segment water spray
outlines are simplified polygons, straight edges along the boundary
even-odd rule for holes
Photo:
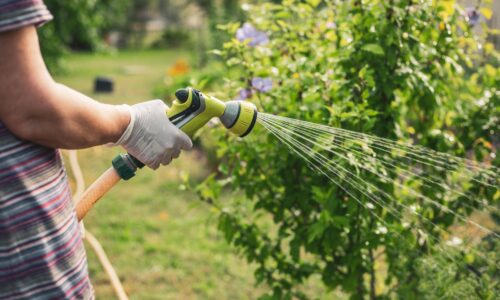
[[[500,185],[499,169],[488,162],[479,162],[439,152],[420,146],[331,126],[278,116],[257,111],[253,104],[243,101],[232,101],[224,102],[191,88],[179,89],[175,94],[176,99],[166,113],[171,122],[189,136],[193,136],[197,130],[214,118],[218,118],[227,129],[238,136],[243,137],[250,133],[257,122],[292,152],[304,160],[311,169],[342,189],[351,199],[370,212],[375,220],[375,234],[388,234],[404,241],[403,236],[397,231],[390,230],[392,224],[374,210],[377,208],[407,224],[413,224],[422,240],[430,244],[452,262],[457,265],[463,265],[462,261],[456,259],[449,250],[463,242],[460,238],[451,236],[443,245],[441,239],[446,236],[450,237],[450,232],[436,224],[433,220],[422,213],[422,204],[426,204],[475,228],[474,237],[490,236],[496,239],[500,238],[500,234],[493,228],[488,228],[469,218],[469,214],[450,208],[442,199],[459,198],[467,202],[462,204],[472,211],[478,209],[483,209],[490,212],[499,212],[499,208],[467,190],[471,184],[477,185],[484,189],[498,189]],[[76,208],[78,219],[81,220],[95,203],[121,179],[127,180],[135,176],[136,172],[145,165],[129,154],[121,154],[113,159],[112,166],[91,185],[84,193]],[[378,178],[380,182],[392,182],[395,190],[408,196],[409,202],[403,201],[371,181],[359,174],[359,170]],[[418,182],[424,189],[441,189],[441,194],[434,197],[426,195],[414,186],[404,184],[413,181]],[[473,248],[463,246],[463,249],[488,262],[488,257]],[[434,231],[423,232],[424,225],[432,227]],[[495,267],[500,268],[499,262],[492,262]],[[447,267],[440,263],[439,268]]]
[[[172,123],[188,135],[193,136],[195,132],[209,122],[212,118],[219,118],[224,127],[239,137],[243,137],[249,134],[252,130],[257,120],[257,109],[252,103],[244,101],[232,101],[224,102],[212,96],[206,95],[195,89],[192,88],[178,89],[175,94],[176,99],[166,113],[166,115]],[[143,168],[144,164],[130,154],[120,154],[112,160],[112,166],[106,171],[85,191],[77,204],[76,209],[78,220],[82,220],[95,203],[117,183],[121,180],[128,180],[136,175],[137,170]]]

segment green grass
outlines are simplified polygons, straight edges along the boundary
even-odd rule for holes
[[[161,84],[164,80],[167,69],[178,59],[182,59],[188,62],[194,59],[190,53],[162,50],[146,50],[138,52],[136,51],[112,52],[107,54],[75,54],[70,55],[63,60],[64,73],[56,77],[59,81],[87,94],[92,96],[99,101],[111,103],[135,103],[139,101],[149,99],[153,96],[152,92],[154,87]],[[114,79],[116,84],[116,89],[114,93],[110,95],[103,94],[91,95],[94,76],[110,76]]]

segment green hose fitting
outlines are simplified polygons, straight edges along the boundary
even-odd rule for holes
[[[127,180],[135,176],[136,170],[144,167],[144,164],[137,159],[133,156],[129,154],[120,154],[112,160],[112,164],[114,168],[118,174],[123,180]]]

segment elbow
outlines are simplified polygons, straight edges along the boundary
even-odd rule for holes
[[[13,135],[22,140],[40,144],[43,138],[40,134],[48,121],[46,116],[51,116],[52,121],[57,120],[57,111],[51,102],[47,100],[50,96],[51,92],[51,88],[47,87],[44,91],[34,89],[36,92],[30,93],[25,93],[21,95],[17,95],[16,100],[9,103],[11,105],[2,106],[0,119]]]
[[[38,137],[36,133],[37,132],[36,128],[37,126],[28,116],[16,115],[18,116],[13,116],[3,121],[5,125],[13,135],[22,140],[37,143],[38,141]]]

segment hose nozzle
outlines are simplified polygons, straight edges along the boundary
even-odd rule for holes
[[[235,101],[223,102],[213,96],[203,95],[200,91],[190,88],[178,89],[175,94],[177,99],[173,103],[172,107],[168,110],[167,114],[169,118],[174,124],[188,135],[192,135],[214,117],[218,117],[226,128],[233,133],[241,137],[245,136],[252,131],[257,119],[257,109],[252,103],[243,101]]]
[[[218,117],[223,125],[231,132],[241,137],[243,137],[250,133],[254,127],[257,117],[257,109],[252,103],[243,101],[233,101],[223,102],[214,97],[205,95],[199,91],[191,88],[178,89],[175,94],[177,99],[173,103],[171,108],[166,112],[168,117],[172,123],[188,135],[192,136],[196,131],[202,127],[214,117]],[[127,180],[135,176],[136,171],[145,165],[129,154],[123,154],[117,156],[112,162],[113,166],[117,173],[122,179]]]

